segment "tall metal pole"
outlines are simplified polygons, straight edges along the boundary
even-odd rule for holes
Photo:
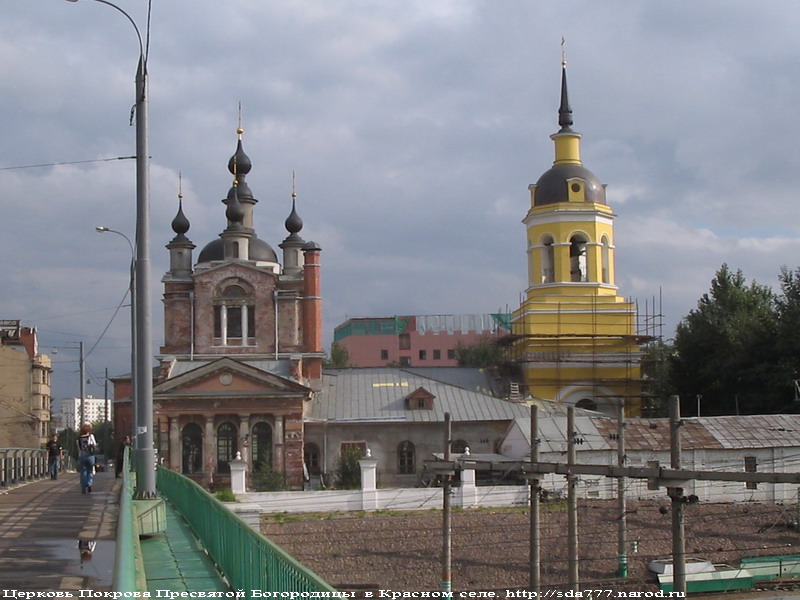
[[[578,593],[579,580],[578,571],[578,531],[577,498],[577,476],[571,472],[567,475],[568,491],[568,579],[569,589]],[[568,466],[576,464],[574,406],[567,406]]]
[[[618,559],[619,563],[618,576],[621,578],[628,578],[627,533],[627,510],[625,488],[626,481],[624,477],[619,477],[617,481],[618,493],[618,511],[620,515],[618,523]],[[626,461],[625,444],[624,399],[620,399],[618,411],[618,420],[617,427],[618,447],[617,458],[619,467],[624,467]]]
[[[684,519],[684,506],[683,489],[679,487],[670,487],[668,493],[671,499],[672,527],[672,556],[673,578],[673,591],[686,596]],[[670,396],[670,445],[671,469],[681,469],[681,455],[682,449],[680,429],[682,424],[680,418],[680,405],[678,396]]]
[[[80,428],[85,422],[85,381],[86,383],[85,370],[84,345],[83,342],[79,342],[79,365],[80,387],[79,422],[77,425],[76,430],[80,430]]]
[[[442,562],[441,592],[449,594],[452,590],[451,551],[451,502],[450,498],[451,484],[451,475],[445,474],[443,477],[443,520],[442,524],[443,538]],[[451,461],[451,422],[449,413],[445,413],[444,458],[445,463]]]
[[[531,477],[529,482],[530,488],[530,572],[529,591],[539,594],[541,582],[540,575],[540,482],[538,478]],[[530,440],[531,438],[530,461],[532,465],[539,462],[538,413],[538,407],[532,404],[531,412]]]

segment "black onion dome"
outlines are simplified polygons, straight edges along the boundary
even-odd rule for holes
[[[236,223],[241,224],[245,218],[245,213],[239,201],[236,186],[234,186],[233,191],[234,193],[227,203],[226,213],[226,218],[232,223]]]
[[[230,173],[238,175],[245,175],[250,172],[252,165],[251,161],[247,154],[243,150],[242,141],[240,137],[237,145],[237,149],[233,156],[229,159],[228,168]]]
[[[277,254],[269,244],[257,237],[253,237],[250,241],[249,250],[249,259],[254,261],[265,262],[270,262],[277,263],[278,261]]]
[[[291,213],[287,218],[285,222],[285,227],[287,231],[291,234],[296,234],[301,231],[303,226],[303,222],[297,213],[295,207],[295,203],[293,199],[292,209]]]
[[[197,263],[204,263],[222,260],[224,259],[224,242],[220,237],[208,243],[208,244],[203,248],[198,256]]]
[[[583,185],[585,202],[589,203],[606,204],[605,189],[599,179],[590,171],[581,165],[571,164],[555,165],[543,174],[537,182],[535,191],[534,206],[540,206],[569,201],[569,187],[573,185]]]
[[[182,209],[182,201],[179,200],[179,208],[177,213],[171,224],[173,231],[180,236],[185,234],[190,228],[190,223],[188,219],[185,215]]]

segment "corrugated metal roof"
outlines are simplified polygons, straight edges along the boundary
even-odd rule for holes
[[[483,394],[499,397],[497,382],[488,370],[481,368],[455,367],[401,367],[404,371],[465,389]]]
[[[290,373],[290,361],[284,360],[249,360],[235,356],[227,356],[227,357],[258,369],[284,377],[288,377]],[[173,378],[208,364],[215,361],[226,357],[221,355],[219,358],[198,360],[177,360],[172,366],[169,377]]]
[[[788,414],[771,415],[728,416],[716,417],[702,417],[695,419],[686,419],[686,422],[699,421],[719,443],[723,448],[741,448],[790,447],[800,447],[800,415]]]
[[[310,409],[309,418],[329,421],[392,420],[404,420],[410,422],[442,422],[446,411],[450,413],[452,421],[488,421],[509,420],[530,414],[527,407],[461,388],[399,368],[355,368],[326,371],[323,380],[323,389],[316,394]],[[421,386],[435,397],[432,410],[406,408],[406,397]]]

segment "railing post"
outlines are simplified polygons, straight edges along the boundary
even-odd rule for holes
[[[247,464],[241,457],[241,453],[237,452],[236,459],[230,461],[231,485],[231,491],[235,494],[246,494],[246,475],[245,475]]]
[[[377,495],[377,482],[376,475],[377,459],[371,458],[371,452],[368,448],[365,457],[359,460],[361,476],[361,482],[362,510],[375,510],[378,508]]]

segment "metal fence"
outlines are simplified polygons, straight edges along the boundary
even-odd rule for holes
[[[130,448],[125,448],[122,471],[123,485],[120,494],[116,544],[116,551],[113,574],[113,591],[126,594],[147,591],[146,580],[143,570],[137,570],[137,558],[141,559],[141,551],[136,523],[135,511],[133,506],[134,480],[133,474],[130,470]]]
[[[264,592],[298,592],[303,595],[313,592],[336,592],[334,588],[279,547],[262,535],[254,530],[196,483],[180,474],[158,466],[157,475],[157,485],[160,492],[189,524],[233,589],[244,590],[248,597],[252,590]]]
[[[0,453],[0,487],[6,487],[26,481],[35,480],[46,476],[48,472],[48,462],[46,449],[16,448],[1,448]]]

